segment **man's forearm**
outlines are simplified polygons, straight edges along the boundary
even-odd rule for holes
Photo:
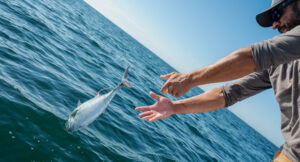
[[[175,113],[198,113],[214,111],[219,109],[225,106],[225,101],[222,90],[221,88],[215,88],[213,89],[208,91],[197,96],[181,100],[175,101],[173,102],[174,106],[174,109]]]
[[[246,47],[235,51],[229,55],[223,58],[217,62],[213,64],[207,66],[198,70],[192,71],[194,72],[189,73],[190,81],[193,86],[226,81],[237,79],[249,74],[255,71],[255,64],[251,49],[251,47]]]

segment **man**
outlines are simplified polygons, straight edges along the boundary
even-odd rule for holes
[[[174,72],[160,77],[163,79],[168,79],[161,89],[161,93],[168,93],[177,97],[181,96],[195,86],[210,83],[220,82],[238,79],[219,88],[215,88],[197,96],[177,101],[171,101],[150,91],[150,95],[157,101],[154,105],[135,108],[138,111],[146,111],[138,115],[144,120],[154,121],[165,118],[178,113],[196,113],[207,112],[217,110],[225,106],[229,106],[248,97],[256,94],[268,88],[273,88],[277,100],[280,106],[281,112],[281,123],[282,133],[285,139],[285,143],[274,157],[274,161],[300,161],[300,121],[299,117],[300,113],[300,60],[299,62],[300,55],[300,0],[272,0],[271,7],[265,11],[257,15],[256,19],[259,25],[266,27],[273,26],[273,29],[277,29],[282,34],[271,39],[237,50],[215,63],[191,72],[187,74],[183,74]]]

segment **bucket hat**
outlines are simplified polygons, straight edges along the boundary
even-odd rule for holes
[[[256,16],[256,20],[260,26],[261,25],[263,27],[268,27],[272,26],[273,22],[272,15],[272,10],[277,7],[281,4],[287,0],[272,0],[272,2],[271,7],[264,11],[260,13]]]

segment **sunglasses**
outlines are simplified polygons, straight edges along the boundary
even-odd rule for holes
[[[272,19],[275,23],[276,22],[280,19],[281,15],[283,9],[294,1],[295,0],[287,0],[287,1],[278,6],[275,10],[272,11]]]

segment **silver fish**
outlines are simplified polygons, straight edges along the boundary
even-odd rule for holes
[[[107,107],[113,98],[116,94],[116,93],[122,86],[126,86],[128,88],[132,88],[132,86],[128,83],[127,78],[128,71],[129,67],[127,67],[122,78],[121,83],[120,83],[111,91],[103,95],[99,95],[99,93],[93,98],[81,104],[79,100],[77,108],[70,114],[70,115],[65,125],[65,130],[71,132],[77,131],[78,130],[88,125],[94,121],[99,116],[103,113],[104,113]]]

